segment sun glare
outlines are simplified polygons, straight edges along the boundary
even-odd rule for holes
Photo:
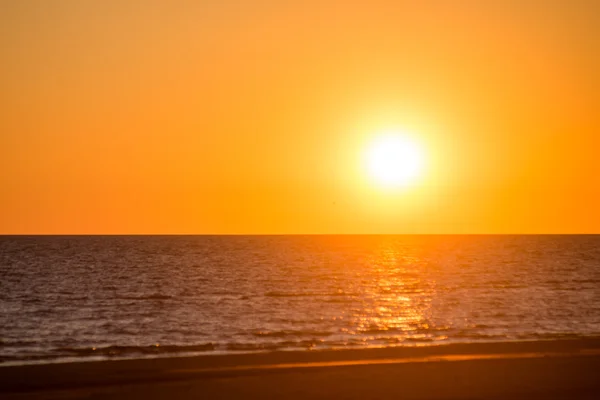
[[[421,175],[423,164],[423,153],[419,145],[404,135],[394,133],[379,137],[372,142],[367,151],[366,164],[370,177],[378,184],[387,187],[403,187],[413,183]]]

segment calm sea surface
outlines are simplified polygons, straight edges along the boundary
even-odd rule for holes
[[[0,237],[0,364],[128,357],[165,356],[235,352],[421,345],[462,342],[544,339],[600,335],[600,236],[78,236]]]

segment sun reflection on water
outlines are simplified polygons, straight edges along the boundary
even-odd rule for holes
[[[435,282],[423,273],[423,268],[427,268],[426,261],[405,247],[394,246],[383,243],[377,251],[372,253],[368,263],[370,269],[367,273],[372,279],[371,284],[366,286],[363,295],[363,307],[354,311],[351,319],[354,330],[348,332],[356,335],[363,336],[363,340],[375,343],[384,342],[388,345],[395,342],[441,340],[446,338],[442,335],[436,335],[432,323],[428,317],[430,313],[432,300],[435,292]]]

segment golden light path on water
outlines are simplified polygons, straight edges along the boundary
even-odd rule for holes
[[[387,345],[400,342],[428,340],[444,340],[447,336],[439,335],[433,337],[432,333],[428,333],[431,327],[428,318],[435,289],[435,282],[424,280],[422,268],[427,268],[426,262],[408,249],[383,243],[368,261],[370,268],[369,274],[376,280],[375,284],[369,286],[364,294],[364,307],[354,312],[352,316],[352,324],[355,329],[344,329],[347,333],[359,335],[365,343],[374,341],[382,336],[386,337]]]

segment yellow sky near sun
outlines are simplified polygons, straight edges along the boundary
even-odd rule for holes
[[[0,1],[0,233],[469,233],[600,232],[600,168],[597,153],[600,148],[600,2],[591,1],[285,1]],[[424,174],[412,186],[391,192],[370,182],[361,159],[379,133],[391,130],[407,131],[425,150]]]

